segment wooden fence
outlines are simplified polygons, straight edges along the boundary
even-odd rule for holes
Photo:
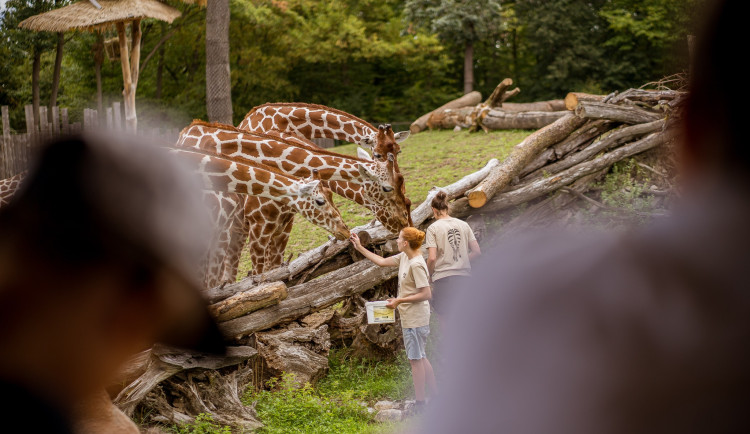
[[[100,115],[96,109],[84,109],[83,122],[69,123],[68,109],[56,107],[39,107],[39,118],[35,119],[33,105],[25,105],[25,117],[26,133],[11,133],[9,111],[7,106],[0,107],[2,118],[2,140],[0,144],[0,179],[6,179],[27,169],[31,157],[40,144],[54,136],[74,133],[89,129],[103,128],[114,131],[125,131],[124,118],[120,102],[115,102]],[[138,134],[169,142],[176,142],[179,132],[177,128],[165,129],[155,128],[153,129],[139,129]]]

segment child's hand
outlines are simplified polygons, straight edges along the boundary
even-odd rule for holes
[[[400,302],[398,298],[394,298],[396,299],[387,299],[387,302],[386,307],[390,308],[391,309],[396,309]]]
[[[350,241],[354,246],[357,249],[361,248],[361,243],[359,238],[357,234],[353,232],[352,232],[349,239]]]

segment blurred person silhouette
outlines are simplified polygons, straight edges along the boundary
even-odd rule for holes
[[[80,417],[81,405],[94,402],[97,409],[114,408],[102,392],[128,357],[158,342],[210,353],[224,353],[223,339],[207,311],[196,271],[206,252],[210,228],[197,183],[161,149],[128,139],[90,134],[58,139],[44,147],[12,202],[0,210],[0,400],[7,415],[0,432],[71,432]],[[130,432],[136,427],[119,412],[121,426],[106,431]],[[107,418],[101,414],[91,414],[96,418]]]
[[[481,250],[474,234],[469,224],[461,220],[450,216],[450,206],[447,200],[447,193],[440,190],[431,201],[432,214],[436,220],[427,228],[424,247],[428,249],[428,258],[426,262],[433,285],[430,303],[437,314],[442,316],[453,303],[456,297],[469,295],[465,291],[468,285],[468,278],[471,274],[471,262],[481,255]]]
[[[747,41],[745,3],[737,0],[714,1],[703,32],[699,33],[680,147],[684,183],[682,203],[673,210],[673,217],[629,234],[594,234],[586,237],[561,234],[530,235],[501,246],[483,257],[472,278],[473,295],[463,298],[455,314],[457,327],[448,330],[444,343],[451,351],[446,361],[441,394],[417,431],[428,433],[690,433],[750,433],[750,277],[750,147],[745,132],[748,115],[744,70],[738,63],[736,49]]]

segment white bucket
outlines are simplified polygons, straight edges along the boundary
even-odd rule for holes
[[[395,323],[395,310],[390,308],[386,307],[387,301],[375,301],[373,302],[366,302],[365,305],[367,316],[368,324],[372,324]]]

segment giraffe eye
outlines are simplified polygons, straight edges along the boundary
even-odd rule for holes
[[[326,203],[324,199],[318,198],[314,200],[318,206],[322,206]]]
[[[373,157],[377,159],[379,159],[383,156],[382,155],[377,153],[373,153]]]
[[[387,193],[393,191],[393,187],[384,185],[383,187],[382,185],[382,190]]]

